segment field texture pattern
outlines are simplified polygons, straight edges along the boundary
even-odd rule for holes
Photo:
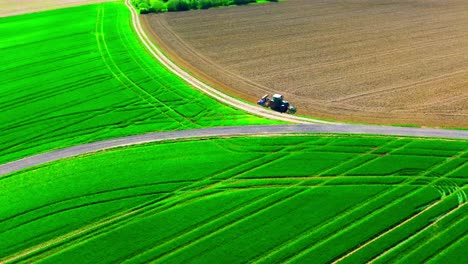
[[[130,27],[130,12],[122,2],[79,7],[4,18],[0,19],[0,87],[0,163],[16,159],[37,153],[87,142],[147,132],[230,125],[266,124],[275,122],[249,115],[222,104],[196,91],[152,59],[142,49]]]
[[[283,93],[289,101],[298,106],[299,112],[342,121],[352,121],[391,124],[412,124],[436,126],[468,127],[468,36],[468,0],[412,0],[404,1],[382,0],[289,0],[284,2],[188,12],[144,15],[151,31],[155,32],[154,39],[185,67],[219,87],[253,102],[266,93]]]
[[[3,17],[15,15],[29,13],[55,9],[81,5],[102,2],[119,1],[117,0],[2,0],[0,3],[0,17]]]
[[[468,144],[467,140],[443,140],[394,138],[371,136],[305,136],[225,138],[173,141],[128,148],[122,148],[60,161],[0,177],[0,205],[0,262],[13,261],[51,263],[70,263],[85,260],[90,263],[146,263],[152,261],[163,263],[213,263],[221,261],[232,263],[269,263],[283,261],[294,263],[321,263],[339,260],[348,263],[371,261],[382,263],[401,261],[409,263],[467,263],[466,253],[468,228],[467,207]]]

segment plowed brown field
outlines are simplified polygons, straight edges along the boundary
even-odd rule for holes
[[[143,20],[154,39],[169,56],[195,75],[223,90],[253,102],[266,93],[279,92],[298,107],[299,113],[338,120],[387,124],[412,124],[432,126],[468,127],[468,1],[464,0],[338,0],[289,0],[285,2],[184,12],[144,15]]]

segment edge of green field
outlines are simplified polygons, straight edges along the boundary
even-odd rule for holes
[[[53,162],[11,174],[0,178],[0,186],[4,195],[0,198],[0,240],[7,242],[0,244],[0,261],[39,245],[41,250],[28,254],[16,260],[31,262],[39,260],[50,263],[65,262],[75,259],[98,261],[140,263],[157,260],[163,262],[184,262],[188,260],[203,263],[215,261],[240,262],[257,261],[264,263],[283,261],[291,262],[332,261],[351,253],[347,258],[351,262],[364,262],[374,259],[379,263],[399,261],[452,261],[466,242],[461,235],[467,232],[466,205],[468,140],[330,134],[239,137],[176,140],[108,150]]]
[[[68,8],[10,17],[0,18],[0,33],[4,40],[0,44],[0,73],[2,77],[0,95],[0,127],[1,132],[0,163],[47,151],[100,140],[143,133],[219,126],[265,124],[278,124],[283,122],[264,119],[223,104],[195,90],[148,55],[134,33],[130,23],[130,12],[122,1]]]

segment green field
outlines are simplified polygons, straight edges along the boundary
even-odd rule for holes
[[[0,177],[0,242],[0,261],[21,260],[25,262],[66,263],[78,262],[99,263],[145,263],[151,261],[166,263],[211,263],[216,262],[241,263],[245,262],[268,263],[283,261],[298,263],[321,263],[339,259],[349,253],[343,262],[352,263],[374,260],[378,263],[407,262],[465,263],[468,228],[466,186],[468,182],[468,141],[366,136],[326,135],[297,136],[213,138],[206,140],[179,140],[111,150],[63,160]]]
[[[190,87],[180,79],[152,59],[142,48],[130,25],[130,12],[122,2],[84,6],[17,16],[0,18],[0,121],[0,164],[49,150],[110,138],[149,132],[229,125],[241,125],[275,123],[248,114],[217,102]]]
[[[468,263],[468,217],[467,198],[468,168],[468,140],[460,140],[352,135],[300,135],[236,137],[175,140],[101,151],[40,165],[0,177],[0,263],[20,262],[65,263],[221,263],[326,263],[337,260],[346,263],[372,262],[377,263]],[[280,123],[250,115],[220,103],[195,90],[151,58],[141,46],[130,24],[130,12],[121,1],[10,17],[0,19],[0,164],[35,154],[100,140],[157,131],[167,131],[221,126]]]

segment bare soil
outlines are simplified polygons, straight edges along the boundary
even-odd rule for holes
[[[94,3],[115,1],[117,0],[0,0],[0,17],[3,17],[28,13],[48,10],[68,7]]]
[[[234,95],[253,102],[266,93],[281,93],[299,109],[299,113],[342,121],[364,122],[382,124],[413,124],[425,126],[468,127],[468,0],[289,0],[284,2],[173,13],[143,15],[143,21],[154,40],[170,58],[195,75],[218,88]]]

